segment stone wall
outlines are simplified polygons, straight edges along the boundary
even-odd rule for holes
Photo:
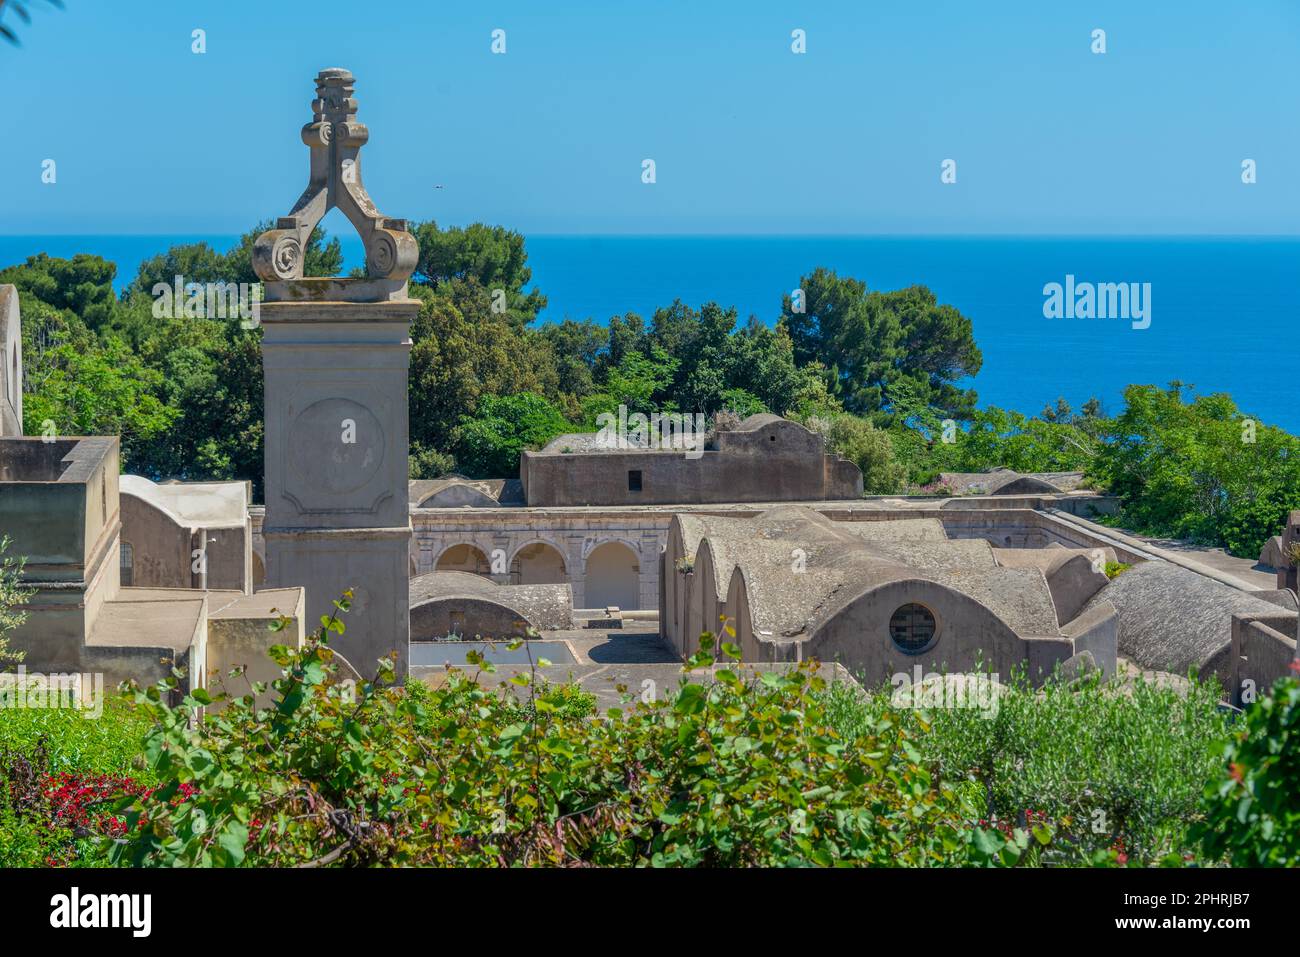
[[[1243,695],[1253,695],[1252,700],[1266,693],[1277,679],[1293,673],[1291,669],[1300,661],[1297,655],[1297,616],[1279,609],[1277,613],[1233,615],[1231,630],[1231,674],[1225,682],[1230,700],[1239,705],[1245,703]]]
[[[439,559],[457,545],[471,545],[481,552],[486,566],[500,569],[489,577],[501,584],[515,584],[522,550],[540,542],[562,559],[576,608],[590,608],[585,588],[588,559],[597,547],[608,542],[619,542],[635,555],[638,563],[637,585],[640,609],[658,609],[660,588],[660,552],[664,549],[673,514],[684,513],[745,518],[759,513],[761,506],[686,506],[670,509],[602,507],[555,509],[502,507],[484,508],[411,508],[413,534],[409,567],[412,577],[437,570]],[[938,518],[951,538],[979,538],[1001,547],[1043,547],[1054,542],[1073,548],[1105,548],[1112,544],[1036,510],[1032,506],[1061,502],[1062,495],[1013,500],[1011,508],[946,509],[939,500],[922,508],[882,507],[885,498],[815,504],[810,507],[838,521],[864,521],[888,519]],[[259,507],[249,510],[253,529],[254,564],[264,560],[263,513]]]
[[[32,670],[64,671],[79,668],[83,646],[105,601],[113,600],[118,590],[118,497],[119,445],[116,436],[44,441],[38,438],[0,439],[0,530],[13,540],[8,554],[25,557],[24,584],[36,591],[23,607],[29,619],[10,636],[13,649],[27,653],[26,665]]]
[[[258,707],[266,707],[273,703],[276,694],[270,688],[271,683],[281,677],[281,668],[267,655],[271,646],[280,645],[301,648],[305,639],[304,600],[302,589],[270,589],[251,596],[236,592],[210,594],[206,659],[209,689],[215,691],[223,688],[233,696],[241,696],[250,692],[252,683],[263,682],[269,689],[257,697]],[[282,615],[291,619],[290,625],[279,631],[272,631],[270,625]],[[238,666],[245,669],[243,677],[229,678],[229,672]]]
[[[252,554],[252,529],[247,507],[248,497],[247,482],[155,484],[138,476],[124,475],[120,482],[120,494],[123,584],[135,587],[200,588],[249,592],[253,589]]]
[[[521,457],[520,477],[529,507],[672,505],[703,505],[723,503],[818,501],[858,497],[862,492],[862,476],[856,466],[836,456],[823,454],[823,438],[797,424],[768,415],[761,426],[717,433],[713,440],[715,447],[692,452],[665,449],[577,450],[569,453],[549,446],[540,452],[525,451]]]

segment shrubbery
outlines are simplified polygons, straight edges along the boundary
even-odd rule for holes
[[[22,586],[22,575],[25,559],[7,553],[11,540],[6,536],[0,536],[0,665],[23,660],[23,653],[9,650],[8,640],[9,634],[26,621],[26,613],[18,609],[30,596],[32,590]]]
[[[223,865],[419,864],[434,865],[696,865],[733,866],[848,863],[914,865],[1020,862],[1051,833],[1005,835],[970,825],[978,809],[932,775],[895,716],[883,714],[847,738],[831,726],[821,681],[807,665],[785,675],[722,668],[710,685],[685,681],[663,701],[633,704],[599,719],[563,715],[527,675],[513,679],[525,701],[452,669],[441,687],[409,694],[380,680],[353,687],[337,683],[324,629],[300,652],[275,649],[286,675],[275,684],[277,706],[259,710],[251,697],[223,701],[224,708],[191,727],[192,711],[209,700],[201,692],[172,709],[165,687],[139,692],[137,703],[158,721],[144,749],[163,786],[146,795],[128,795],[119,807],[128,837],[114,848],[114,859],[144,865]],[[195,790],[185,801],[174,800],[186,785]],[[692,664],[713,661],[703,653]]]
[[[123,700],[114,696],[106,701],[104,713],[98,720],[88,720],[80,710],[10,708],[0,709],[0,867],[92,865],[106,865],[109,848],[105,839],[121,834],[124,826],[103,802],[129,791],[147,789],[153,780],[140,755],[140,742],[153,722]]]
[[[802,424],[822,435],[828,449],[858,466],[863,474],[864,494],[887,494],[896,492],[904,486],[907,476],[906,468],[896,459],[894,447],[889,434],[873,426],[869,420],[846,414],[837,414],[827,418],[813,415],[802,420]]]
[[[560,411],[543,397],[532,393],[524,392],[508,396],[487,395],[482,398],[475,416],[463,416],[457,432],[456,449],[457,463],[473,476],[509,476],[518,474],[522,450],[540,448],[556,436],[572,428]]]
[[[1118,521],[1136,531],[1224,546],[1231,554],[1256,559],[1266,539],[1280,531],[1290,509],[1300,504],[1300,438],[1244,415],[1226,395],[1189,396],[1190,388],[1176,381],[1167,389],[1134,385],[1125,390],[1126,407],[1109,428],[1110,436],[1098,453],[1095,470],[1105,485],[1122,499],[1123,511]]]
[[[1185,825],[1198,817],[1202,790],[1219,768],[1214,746],[1228,738],[1227,718],[1217,709],[1218,686],[1193,682],[1187,690],[1139,679],[1121,688],[1091,676],[1069,685],[1052,681],[1036,691],[1017,677],[1004,684],[995,709],[949,708],[905,712],[903,726],[926,761],[933,762],[939,776],[952,786],[967,787],[982,808],[979,817],[1023,826],[1031,815],[1050,822],[1059,830],[1049,859],[1097,863],[1099,854],[1123,861],[1150,863],[1167,854],[1186,853]],[[865,697],[834,689],[829,706],[835,728],[850,736],[892,708],[889,687]]]
[[[998,695],[996,709],[902,707],[889,694],[824,682],[809,663],[783,675],[722,664],[711,684],[685,680],[662,700],[595,715],[592,697],[573,685],[548,685],[535,671],[495,685],[491,664],[472,654],[477,673],[450,669],[439,687],[393,685],[390,665],[359,687],[339,679],[326,636],[344,627],[336,616],[300,650],[274,649],[284,675],[270,690],[273,706],[258,708],[253,695],[215,700],[199,691],[175,708],[168,703],[178,679],[112,701],[99,722],[70,711],[0,711],[0,865],[132,864],[146,866],[504,865],[729,866],[858,864],[888,866],[1185,864],[1300,865],[1300,682],[1288,679],[1253,706],[1235,732],[1210,685],[1104,684],[1096,676],[1034,689],[1014,680]],[[714,663],[708,634],[692,667]]]
[[[1217,780],[1205,790],[1205,818],[1195,826],[1193,833],[1210,859],[1225,859],[1234,866],[1300,866],[1300,683],[1294,678],[1277,681],[1270,695],[1258,700],[1246,713],[1244,726],[1221,746],[1223,763]]]

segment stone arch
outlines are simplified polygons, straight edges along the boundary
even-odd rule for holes
[[[986,669],[1005,675],[1029,660],[1034,641],[1040,641],[1044,657],[1055,651],[1046,638],[1029,640],[1022,637],[992,609],[978,599],[951,586],[926,579],[901,578],[870,585],[846,601],[816,627],[802,647],[802,656],[841,662],[870,688],[900,673],[908,673],[918,664],[928,671],[971,672]],[[924,650],[907,653],[891,637],[891,619],[908,605],[920,605],[934,622],[934,636]]]
[[[477,545],[467,542],[449,545],[439,554],[434,564],[434,571],[461,571],[490,577],[491,567],[487,553]]]
[[[632,540],[621,536],[614,535],[609,537],[588,537],[584,543],[582,551],[582,557],[585,562],[594,550],[607,544],[616,543],[624,546],[628,549],[640,560],[641,551],[638,544]]]
[[[685,613],[684,655],[689,655],[698,650],[700,635],[706,631],[714,635],[714,649],[724,642],[731,642],[733,637],[723,634],[720,616],[726,613],[725,592],[723,600],[719,600],[718,564],[713,543],[705,537],[700,542],[696,552],[692,585]]]
[[[602,542],[591,549],[586,556],[584,568],[584,604],[591,609],[615,606],[625,610],[640,608],[640,557],[636,549],[620,538]]]
[[[511,584],[566,584],[569,580],[567,566],[562,549],[553,543],[544,539],[534,539],[519,546],[512,557],[509,566]]]
[[[734,642],[742,649],[742,660],[751,663],[772,660],[771,656],[766,653],[768,649],[760,646],[754,637],[752,612],[749,604],[748,585],[743,568],[738,565],[733,569],[728,585],[726,605],[733,610],[736,635]]]
[[[992,494],[1005,495],[1053,494],[1061,492],[1060,488],[1050,482],[1030,476],[1019,476],[998,487]]]
[[[482,490],[472,485],[457,483],[451,483],[444,487],[430,493],[420,500],[416,508],[445,508],[458,507],[493,508],[500,507],[500,503]]]

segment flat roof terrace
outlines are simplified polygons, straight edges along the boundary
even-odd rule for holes
[[[111,453],[118,441],[116,436],[98,437],[71,437],[51,439],[40,437],[20,437],[0,439],[0,483],[84,483],[93,475],[96,469]]]

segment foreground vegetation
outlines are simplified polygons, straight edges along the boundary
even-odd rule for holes
[[[971,320],[921,286],[883,292],[823,269],[783,280],[803,291],[802,301],[774,300],[771,324],[722,305],[671,303],[644,318],[635,314],[539,324],[546,296],[532,287],[523,236],[500,227],[441,228],[430,222],[416,227],[421,257],[410,290],[423,306],[412,327],[410,390],[411,477],[427,479],[454,469],[475,478],[515,475],[520,452],[568,431],[595,429],[597,416],[625,404],[630,413],[685,412],[733,420],[763,410],[796,418],[826,435],[830,447],[862,467],[867,492],[945,491],[937,479],[942,471],[982,471],[999,465],[1021,471],[1085,471],[1091,484],[1117,493],[1124,507],[1119,522],[1137,531],[1226,546],[1234,554],[1254,558],[1300,497],[1300,439],[1239,410],[1225,395],[1199,396],[1185,384],[1129,386],[1121,409],[1109,416],[1095,399],[1075,410],[1061,399],[1035,416],[978,405],[974,383],[982,363]],[[250,250],[261,223],[223,253],[202,244],[176,246],[145,262],[119,296],[114,292],[115,264],[87,254],[65,260],[39,255],[0,272],[0,281],[19,288],[23,320],[26,431],[30,434],[121,434],[124,469],[156,479],[253,479],[259,497],[263,453],[261,329],[235,315],[217,319],[181,300],[169,314],[155,315],[154,287],[174,283],[256,283]],[[342,269],[341,249],[317,230],[304,259],[306,275],[334,275]]]
[[[828,686],[808,663],[787,674],[751,673],[733,661],[739,650],[723,644],[715,683],[685,681],[663,699],[594,715],[588,695],[526,674],[497,687],[488,662],[472,657],[473,673],[451,670],[441,687],[391,684],[391,664],[361,685],[338,681],[327,635],[344,630],[337,615],[300,650],[273,649],[283,675],[271,689],[253,685],[243,698],[197,692],[174,705],[176,678],[115,701],[98,723],[70,713],[0,710],[0,865],[273,866],[637,866],[942,866],[1129,865],[1205,863],[1300,865],[1300,683],[1288,678],[1233,727],[1208,688],[1193,683],[1187,693],[1140,682],[1123,694],[1092,679],[1035,691],[1013,684],[1000,697],[995,715],[967,709],[915,710],[842,684]],[[715,663],[708,635],[693,667]],[[257,707],[254,695],[269,691],[273,706]]]
[[[1066,858],[1092,860],[1098,852],[1113,851],[1120,861],[1146,864],[1195,856],[1195,846],[1188,840],[1187,823],[1198,819],[1205,783],[1215,779],[1222,763],[1217,751],[1230,739],[1231,721],[1218,706],[1218,686],[1192,681],[1186,688],[1137,678],[1120,691],[1094,674],[1071,684],[1050,682],[1037,691],[1018,677],[1003,685],[994,708],[960,707],[900,710],[889,689],[864,697],[841,685],[832,690],[831,714],[834,726],[848,737],[891,711],[898,711],[904,729],[943,779],[963,783],[983,808],[981,818],[1023,826],[1032,821],[1049,822],[1057,829],[1057,846],[1069,848]]]

